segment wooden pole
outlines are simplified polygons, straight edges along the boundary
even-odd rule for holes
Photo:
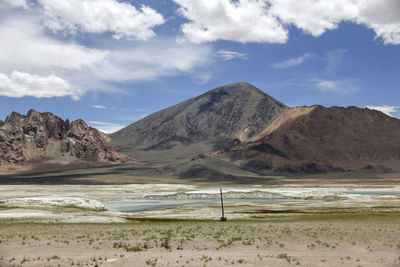
[[[221,216],[220,221],[226,221],[227,219],[224,215],[224,210],[223,199],[222,188],[220,188],[221,203],[222,213],[222,218]]]

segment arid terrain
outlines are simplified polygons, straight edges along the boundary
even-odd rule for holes
[[[62,178],[36,181],[42,183],[67,183],[63,171],[79,168],[91,176],[122,175],[114,183],[135,183],[133,177],[141,177],[171,179],[181,179],[191,182],[219,181],[240,184],[283,184],[272,177],[301,177],[318,175],[327,177],[326,182],[331,183],[331,176],[348,179],[359,179],[369,183],[368,177],[378,179],[400,173],[400,120],[378,111],[360,107],[324,107],[319,105],[290,108],[245,81],[222,86],[147,116],[110,135],[105,134],[89,126],[82,120],[72,121],[64,120],[49,112],[41,113],[31,109],[26,116],[15,112],[11,113],[0,127],[0,176],[0,183],[17,183],[30,182],[19,178],[37,176]],[[122,163],[131,163],[124,165],[109,166]],[[9,177],[18,178],[10,181]],[[105,180],[100,178],[99,184]]]
[[[52,114],[29,111],[27,116],[12,112],[0,128],[0,266],[264,266],[400,266],[400,153],[400,121],[377,111],[354,107],[326,107],[318,106],[289,108],[248,83],[234,83],[216,89],[150,115],[109,136],[89,126],[82,120],[70,122]],[[220,187],[223,191],[226,222],[221,222]]]
[[[249,266],[266,267],[296,266],[317,267],[400,267],[400,0],[50,0],[0,0],[0,267],[58,267],[75,266],[144,267],[148,266],[177,267]]]
[[[219,188],[209,185],[159,184],[132,184],[124,185],[0,185],[0,266],[7,266],[217,266],[238,265],[243,266],[398,266],[400,262],[400,187],[391,185],[384,186],[336,185],[321,187],[277,186],[224,186],[224,192],[226,222],[218,222],[221,215],[219,199]]]
[[[352,215],[288,217],[253,221],[228,221],[223,223],[216,221],[148,221],[136,220],[122,224],[37,224],[2,222],[0,230],[0,266],[7,266],[294,266],[400,266],[400,217],[398,213],[376,216],[368,215],[360,216]]]

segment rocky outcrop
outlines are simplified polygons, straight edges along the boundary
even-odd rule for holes
[[[74,160],[78,160],[90,162],[111,162],[120,163],[133,160],[115,151],[108,143],[110,139],[107,135],[95,129],[90,127],[82,120],[77,120],[70,123],[69,119],[64,120],[51,113],[40,113],[34,110],[30,110],[26,116],[20,114],[16,112],[11,113],[0,127],[0,165],[16,164],[20,165],[29,162],[47,159]]]

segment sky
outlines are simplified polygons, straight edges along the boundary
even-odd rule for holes
[[[4,120],[13,110],[25,115],[29,109],[53,113],[64,119],[83,119],[90,125],[109,134],[150,114],[225,84],[242,81],[248,82],[290,107],[319,104],[326,106],[356,106],[379,110],[400,119],[400,0],[153,0],[0,0],[0,119]]]

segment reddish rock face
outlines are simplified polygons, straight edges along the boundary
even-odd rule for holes
[[[320,106],[302,107],[290,109],[279,117],[259,134],[253,138],[246,144],[224,151],[219,151],[211,155],[230,159],[252,169],[261,170],[265,169],[281,172],[304,172],[308,173],[344,170],[354,170],[384,172],[400,169],[400,120],[388,116],[378,111],[353,107],[335,107],[327,108]]]
[[[115,151],[108,143],[109,137],[96,129],[90,127],[82,120],[77,120],[70,123],[69,120],[64,120],[51,113],[40,113],[34,110],[30,110],[26,116],[13,112],[7,117],[5,122],[0,122],[0,165],[15,164],[22,164],[26,162],[47,159],[78,160],[94,162],[99,162],[120,163],[134,160]]]

